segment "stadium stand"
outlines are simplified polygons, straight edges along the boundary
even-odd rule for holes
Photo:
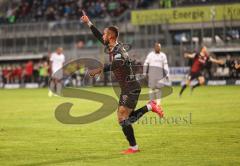
[[[75,20],[79,18],[81,14],[81,9],[87,9],[86,11],[90,17],[95,18],[115,17],[119,16],[124,13],[128,9],[141,9],[148,8],[149,6],[153,7],[166,8],[186,6],[206,5],[219,3],[220,4],[238,2],[238,0],[174,0],[137,0],[133,1],[121,0],[109,0],[111,1],[103,0],[42,0],[44,1],[36,0],[12,0],[14,1],[2,2],[1,8],[0,19],[0,23],[30,22],[43,21],[48,21],[65,20],[63,19],[71,20]]]
[[[1,22],[4,23],[27,22],[46,21],[53,21],[66,19],[69,20],[75,20],[79,18],[81,14],[81,10],[84,8],[91,18],[96,18],[115,17],[119,16],[128,9],[145,8],[151,4],[154,0],[133,1],[121,0],[109,0],[111,1],[103,0],[96,0],[98,1],[90,0],[42,0],[44,1],[36,0],[24,0],[20,1],[18,0],[14,0],[4,4],[3,9],[4,9],[2,13],[6,13],[1,15]]]

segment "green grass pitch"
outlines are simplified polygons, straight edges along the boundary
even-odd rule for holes
[[[0,166],[11,165],[60,165],[89,166],[104,166],[108,165],[113,166],[117,165],[121,166],[172,165],[195,165],[199,166],[212,165],[240,165],[240,86],[219,86],[211,87],[198,87],[191,96],[188,89],[180,100],[178,97],[179,87],[174,87],[173,94],[163,99],[163,104],[166,117],[165,121],[156,121],[156,115],[150,112],[137,123],[134,125],[136,138],[141,151],[140,153],[131,155],[121,155],[120,151],[128,147],[125,139],[117,122],[116,112],[103,119],[89,124],[81,125],[68,125],[60,123],[55,119],[54,112],[55,108],[60,104],[64,102],[69,101],[74,104],[71,114],[75,116],[87,114],[98,108],[102,104],[91,101],[57,97],[48,98],[48,89],[29,89],[7,90],[0,90]],[[90,91],[100,92],[114,96],[112,88],[89,88]],[[138,107],[144,105],[147,101],[142,101],[138,103]]]

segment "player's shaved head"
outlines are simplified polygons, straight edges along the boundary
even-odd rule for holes
[[[103,39],[105,45],[107,45],[112,42],[115,43],[118,38],[119,34],[118,27],[114,26],[111,26],[104,29],[102,40]]]
[[[155,48],[156,46],[161,48],[161,44],[158,42],[155,43]]]
[[[63,51],[63,48],[61,47],[59,47],[55,50],[59,51]]]
[[[119,32],[118,27],[114,26],[110,26],[109,28],[108,26],[108,33],[112,35],[116,38],[118,38],[119,34]]]
[[[201,48],[201,53],[205,56],[209,55],[208,54],[207,48],[208,47],[204,46]]]

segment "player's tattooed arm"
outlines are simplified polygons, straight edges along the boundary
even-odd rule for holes
[[[98,75],[102,73],[103,72],[107,72],[111,71],[111,64],[106,64],[102,67],[90,70],[89,69],[89,73],[88,71],[90,77],[95,77],[95,75]]]
[[[193,54],[188,53],[184,53],[184,57],[186,58],[190,58],[193,59],[195,57],[196,53],[191,53]]]
[[[223,65],[225,62],[223,60],[219,60],[211,57],[210,58],[209,60],[214,63],[221,65]]]
[[[102,73],[103,69],[101,66],[100,68],[96,68],[96,69],[89,70],[89,76],[91,77],[95,77],[95,75],[98,75]]]
[[[95,37],[96,37],[103,45],[104,43],[102,36],[103,36],[101,32],[95,27],[89,19],[85,12],[86,11],[82,11],[83,16],[81,17],[81,21],[86,24],[88,25],[92,32]]]

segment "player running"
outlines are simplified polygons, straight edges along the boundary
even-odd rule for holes
[[[118,121],[122,128],[124,134],[129,143],[130,147],[126,150],[122,151],[122,154],[130,154],[134,153],[139,152],[139,149],[135,139],[134,132],[132,125],[135,122],[146,113],[150,111],[157,113],[161,117],[163,117],[163,112],[159,109],[154,101],[151,101],[143,107],[135,111],[134,110],[137,104],[137,103],[141,89],[140,83],[136,79],[135,75],[133,72],[132,65],[130,60],[128,54],[122,46],[118,41],[119,32],[117,27],[113,26],[108,26],[110,27],[105,28],[103,34],[94,26],[87,16],[83,10],[83,16],[81,17],[81,21],[87,24],[96,38],[108,49],[111,64],[103,66],[105,67],[95,69],[90,71],[90,76],[94,76],[103,72],[112,71],[114,74],[120,86],[121,90],[118,109],[117,111]]]
[[[191,88],[192,92],[193,90],[193,89],[199,86],[204,84],[205,83],[205,79],[202,73],[202,71],[207,64],[208,63],[210,62],[218,64],[224,64],[224,61],[215,59],[209,56],[208,53],[206,46],[202,47],[202,48],[200,53],[195,53],[191,54],[187,53],[184,54],[184,57],[187,58],[193,59],[193,63],[191,67],[190,72],[188,76],[185,84],[183,84],[180,92],[179,94],[180,98],[182,94],[183,93],[187,86],[188,84],[189,86],[192,80],[197,79],[197,84],[193,85]]]
[[[148,68],[148,87],[150,88],[149,92],[150,96],[151,101],[152,100],[156,99],[156,102],[158,106],[162,109],[161,102],[162,93],[161,89],[168,81],[169,73],[169,69],[166,54],[161,51],[161,44],[159,43],[155,43],[154,50],[155,51],[151,51],[147,56],[144,63],[144,70],[143,72],[145,76]]]

